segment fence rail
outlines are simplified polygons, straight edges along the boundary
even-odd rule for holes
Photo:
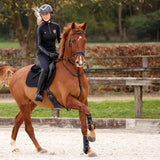
[[[160,70],[160,67],[133,67],[131,68],[127,67],[129,68],[125,67],[127,68],[123,67],[125,68],[88,68],[84,69],[85,73],[93,73],[108,72],[113,72],[114,70],[114,72],[118,71],[116,72],[121,71],[134,71],[132,72],[139,71],[143,72],[146,71],[155,71]]]
[[[158,58],[159,57],[160,59],[160,55],[138,55],[134,56],[115,56],[117,57],[113,56],[99,57],[90,57],[86,56],[85,59],[87,60],[91,60],[89,59],[94,60],[101,60],[116,59],[121,59],[132,58],[130,59],[137,58]],[[11,59],[9,58],[4,57],[0,57],[0,61],[9,60],[13,59],[14,60],[18,60],[33,59],[37,59],[37,57],[11,57]]]
[[[160,55],[144,55],[136,56],[138,55],[134,56],[115,56],[117,57],[113,56],[99,57],[86,57],[87,60],[91,59],[95,60],[96,59],[102,60],[109,59],[120,59],[133,58],[155,58],[160,57]]]

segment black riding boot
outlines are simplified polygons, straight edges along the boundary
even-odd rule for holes
[[[45,82],[47,78],[47,74],[42,68],[38,82],[37,91],[37,93],[35,97],[35,101],[41,101],[42,103],[43,99],[43,91],[45,86]]]

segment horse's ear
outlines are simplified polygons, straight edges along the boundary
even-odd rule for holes
[[[76,24],[75,23],[74,21],[71,25],[71,29],[75,29]]]
[[[84,31],[87,29],[87,23],[83,23],[81,27]]]

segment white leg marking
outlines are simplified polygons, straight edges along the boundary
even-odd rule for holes
[[[11,140],[10,145],[13,146],[17,145],[16,144],[16,141],[12,139]]]
[[[11,138],[11,142],[10,143],[12,148],[12,152],[19,152],[19,150],[16,146],[16,141],[12,139]]]

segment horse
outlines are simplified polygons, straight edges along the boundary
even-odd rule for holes
[[[91,157],[97,156],[95,152],[90,148],[89,141],[93,142],[96,138],[95,131],[95,126],[92,120],[92,118],[88,104],[87,98],[89,93],[89,84],[85,75],[83,68],[85,64],[85,45],[86,41],[85,32],[87,27],[87,23],[78,24],[74,22],[69,25],[65,27],[63,32],[61,36],[60,48],[61,48],[59,57],[58,57],[56,65],[56,73],[54,79],[50,85],[49,89],[54,95],[59,103],[69,110],[74,109],[79,111],[79,116],[81,128],[83,139],[83,152]],[[28,74],[33,64],[20,68],[22,69],[16,69],[10,66],[2,66],[0,69],[0,85],[6,83],[6,77],[8,81],[10,91],[18,106],[20,111],[15,118],[15,122],[12,130],[11,139],[11,145],[15,146],[13,151],[18,151],[18,148],[16,148],[16,141],[18,131],[20,127],[23,122],[25,123],[25,130],[31,139],[36,148],[38,152],[43,153],[47,152],[47,150],[41,147],[38,142],[35,136],[34,131],[31,120],[31,113],[35,108],[38,105],[45,108],[54,108],[54,106],[51,102],[47,96],[46,89],[44,92],[44,97],[42,102],[38,102],[34,100],[36,93],[37,87],[28,87],[25,82]],[[87,133],[89,128],[89,134]]]

